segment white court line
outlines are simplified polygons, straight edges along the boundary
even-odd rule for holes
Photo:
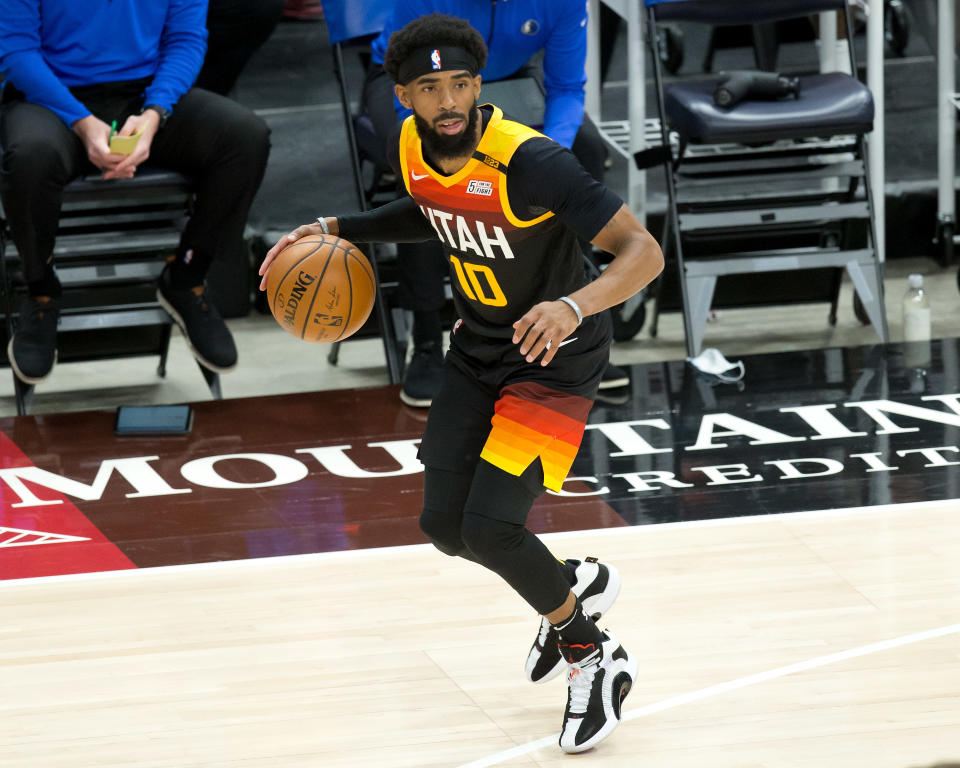
[[[145,575],[158,575],[203,570],[259,567],[266,563],[289,564],[360,558],[380,558],[387,555],[434,549],[431,544],[415,544],[303,554],[229,560],[154,567],[124,569],[17,579],[0,579],[0,590],[27,585],[90,580],[104,578],[129,578],[132,574]],[[872,514],[901,510],[905,507],[923,510],[943,508],[960,510],[960,498],[882,505],[742,516],[701,520],[633,525],[538,534],[539,538],[549,541],[586,537],[637,535],[643,531],[717,527],[781,521],[795,519],[829,518]]]
[[[857,647],[743,677],[673,697],[625,712],[622,717],[621,722],[637,719],[687,704],[774,679],[866,655],[960,632],[960,623],[946,626]],[[488,768],[510,759],[522,756],[541,748],[558,743],[560,732],[459,766],[459,768]]]

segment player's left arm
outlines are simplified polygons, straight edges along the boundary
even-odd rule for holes
[[[661,273],[664,265],[663,254],[657,241],[624,204],[591,241],[594,246],[613,255],[613,259],[597,278],[569,296],[578,303],[584,316],[598,313],[625,301],[644,288]]]
[[[535,212],[524,205],[553,211],[578,237],[613,255],[614,259],[597,279],[568,295],[581,311],[583,317],[599,313],[626,300],[651,282],[663,269],[663,257],[659,245],[618,196],[590,176],[571,153],[548,139],[538,138],[524,143],[511,159],[508,186],[511,203],[522,211],[521,218],[532,218]],[[514,325],[514,343],[520,343],[520,351],[531,363],[544,351],[541,365],[549,364],[563,340],[570,336],[579,324],[574,308],[558,298],[533,305]]]
[[[645,287],[662,271],[664,263],[661,248],[655,239],[635,217],[626,205],[622,206],[591,241],[596,247],[613,254],[614,258],[597,278],[568,296],[580,309],[583,317],[599,313],[625,301]],[[519,350],[532,363],[542,352],[541,366],[547,366],[555,355],[561,342],[572,334],[578,326],[578,318],[573,308],[561,300],[542,302],[531,308],[514,326],[513,343],[522,343]]]

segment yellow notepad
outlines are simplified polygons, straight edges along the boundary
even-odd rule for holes
[[[133,152],[140,138],[143,129],[142,126],[134,134],[125,136],[114,135],[110,139],[109,146],[110,152],[120,154],[129,154]]]

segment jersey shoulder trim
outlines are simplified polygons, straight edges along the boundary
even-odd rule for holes
[[[545,137],[542,133],[530,127],[503,117],[502,110],[494,106],[494,112],[478,150],[499,162],[503,172],[499,176],[499,186],[500,198],[504,214],[511,224],[519,228],[526,228],[540,223],[555,215],[549,211],[533,219],[527,220],[520,219],[514,212],[510,203],[507,189],[508,169],[514,154],[521,145],[532,138]]]
[[[413,114],[404,119],[402,126],[399,141],[399,149],[400,163],[403,181],[407,193],[411,195],[408,157],[408,152],[411,140],[411,135],[416,133],[416,129]]]

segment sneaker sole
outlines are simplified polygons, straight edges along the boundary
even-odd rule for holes
[[[58,360],[58,351],[55,350],[54,358],[49,371],[44,375],[40,377],[30,377],[24,374],[18,366],[13,353],[13,344],[14,340],[11,336],[7,349],[8,359],[17,378],[22,382],[30,386],[34,386],[48,378]]]
[[[184,339],[192,354],[199,363],[211,371],[218,373],[226,373],[230,372],[236,368],[237,363],[227,367],[222,366],[218,366],[205,359],[194,346],[191,341],[187,330],[181,316],[165,298],[159,288],[156,291],[156,297],[158,302],[161,306],[171,317],[179,328]]]
[[[631,690],[638,673],[638,660],[627,652],[626,668],[617,672],[617,676],[628,675],[628,679],[620,684],[619,700],[614,706],[615,717],[607,722],[596,734],[587,741],[580,745],[565,747],[561,744],[561,748],[565,753],[574,754],[589,750],[608,737],[619,724],[622,717],[622,703]]]
[[[432,403],[432,398],[415,398],[408,395],[401,389],[399,397],[402,402],[410,407],[423,408],[429,408]]]
[[[582,601],[585,612],[596,622],[605,613],[610,609],[620,593],[622,582],[619,572],[614,566],[604,564],[608,571],[608,582],[603,591]],[[538,685],[546,682],[558,676],[567,666],[566,661],[561,657],[557,664],[539,680],[533,680],[528,677],[528,681]]]
[[[601,380],[598,386],[598,390],[603,390],[619,388],[627,386],[629,383],[629,376],[621,376],[623,377]]]

